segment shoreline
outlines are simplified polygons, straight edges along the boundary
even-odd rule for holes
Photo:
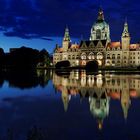
[[[105,73],[109,73],[112,74],[110,73],[121,74],[140,74],[140,69],[134,68],[100,68],[96,71],[95,70],[87,71],[87,73],[103,73],[101,72]],[[62,72],[68,72],[69,70],[69,72],[73,70],[87,70],[83,67],[76,67],[62,68],[57,69],[53,67],[50,67],[46,68],[37,68],[37,70],[52,70],[62,73],[60,72],[64,73]]]
[[[140,69],[136,68],[129,68],[131,67],[127,68],[123,68],[125,67],[119,68],[121,67],[117,68],[110,68],[112,67],[104,68],[100,68],[99,66],[98,71],[102,70],[103,71],[139,71],[140,73]],[[59,70],[72,70],[76,69],[83,70],[81,69],[86,70],[86,68],[84,67],[64,67],[60,68],[50,67],[38,67],[35,69],[46,69]],[[92,69],[92,68],[91,67],[91,69]]]

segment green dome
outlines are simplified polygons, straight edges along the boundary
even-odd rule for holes
[[[95,23],[94,24],[92,28],[94,30],[99,30],[97,29],[103,30],[107,27],[110,26],[104,21],[98,21]]]

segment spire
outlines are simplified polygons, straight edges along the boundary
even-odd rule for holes
[[[103,126],[103,119],[100,119],[96,122],[98,122],[98,129],[101,130],[102,130]]]
[[[64,39],[62,40],[66,41],[70,41],[70,38],[68,26],[66,26],[65,30]]]
[[[97,21],[104,21],[104,14],[102,8],[101,7],[101,5],[99,9]]]
[[[128,113],[129,105],[127,103],[123,103],[122,106],[123,113],[125,121],[126,119],[127,121]]]
[[[62,95],[61,96],[63,103],[64,107],[64,111],[67,112],[70,99],[70,96],[68,95],[68,91],[66,87],[65,86],[62,90]]]
[[[121,95],[121,104],[124,117],[125,120],[127,120],[128,112],[131,102],[129,92],[128,90],[123,90],[122,94]]]
[[[123,34],[122,32],[122,37],[130,37],[129,30],[128,32],[128,28],[127,17],[125,20]]]

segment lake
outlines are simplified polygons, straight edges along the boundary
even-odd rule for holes
[[[0,74],[0,123],[0,140],[56,140],[54,139],[63,140],[92,140],[90,139],[99,140],[140,140],[140,134],[139,132],[140,128],[140,74],[118,74],[114,72],[109,72],[87,73],[83,70],[77,70],[64,72],[56,71],[58,72],[43,70],[39,70],[35,73],[29,72],[7,72]]]

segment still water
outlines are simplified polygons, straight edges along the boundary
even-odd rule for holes
[[[36,140],[34,136],[38,138],[37,140],[80,140],[130,140],[140,140],[140,74],[118,74],[106,72],[99,72],[95,74],[87,73],[84,71],[75,70],[70,72],[56,73],[52,71],[39,71],[35,74],[29,73],[19,73],[1,74],[0,85],[0,140]]]

